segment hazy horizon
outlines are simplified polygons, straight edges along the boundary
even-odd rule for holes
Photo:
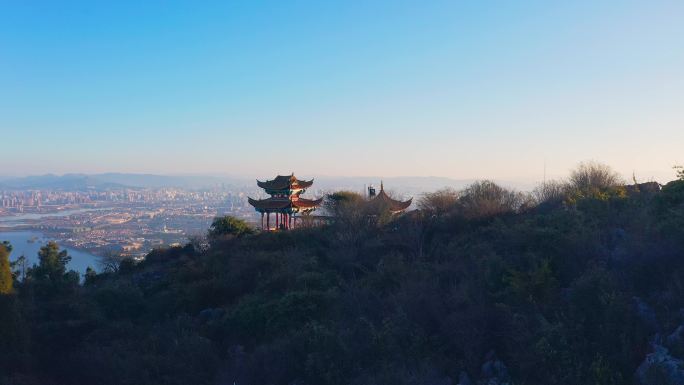
[[[504,186],[523,191],[531,191],[545,180],[567,181],[571,170],[562,175],[543,175],[539,178],[511,177],[506,178],[492,177],[483,177],[457,178],[434,175],[397,175],[393,176],[379,175],[330,175],[295,173],[300,179],[314,179],[316,188],[329,189],[348,189],[353,187],[361,189],[370,184],[379,185],[384,179],[387,188],[391,191],[396,190],[407,190],[428,192],[450,187],[460,189],[475,181],[484,180],[491,180]],[[85,176],[87,177],[120,176],[121,185],[133,187],[146,187],[156,186],[205,188],[221,183],[230,184],[236,186],[252,186],[255,180],[269,180],[278,175],[289,175],[288,171],[266,175],[236,174],[218,173],[212,174],[192,173],[172,174],[102,172],[104,173],[72,173],[56,174],[52,173],[23,175],[8,175],[0,174],[0,189],[8,186],[7,182],[49,177]],[[676,179],[674,169],[669,173],[660,173],[664,176],[660,178],[631,174],[619,174],[625,184],[632,184],[634,178],[640,183],[655,181],[664,184]],[[136,182],[125,183],[131,179]],[[48,188],[41,183],[42,188]],[[161,180],[157,178],[167,178]]]
[[[142,3],[117,2],[108,4],[79,1],[66,3],[18,2],[0,4],[0,129],[5,147],[0,154],[0,174],[14,176],[106,172],[201,175],[235,175],[265,178],[280,173],[338,176],[435,176],[459,179],[539,180],[564,176],[581,161],[593,160],[610,165],[626,178],[665,181],[673,179],[672,165],[683,162],[684,106],[684,3],[676,1],[630,2],[454,2],[448,1],[351,3],[347,2],[249,3],[194,2]]]
[[[125,174],[141,176],[192,177],[251,179],[267,180],[279,175],[288,175],[292,173],[303,178],[373,178],[377,179],[388,178],[442,178],[454,180],[492,180],[526,184],[542,182],[544,180],[562,180],[567,178],[572,170],[582,163],[598,163],[605,164],[613,169],[627,182],[631,183],[634,176],[638,182],[654,181],[665,183],[676,179],[675,171],[672,166],[659,170],[643,170],[621,171],[609,164],[597,161],[593,159],[588,159],[572,164],[570,168],[562,172],[552,173],[548,171],[548,164],[545,172],[543,163],[537,174],[500,176],[494,175],[466,175],[459,177],[445,175],[425,174],[418,174],[414,175],[404,174],[329,174],[315,173],[294,171],[290,172],[274,167],[271,173],[210,172],[199,171],[195,172],[148,172],[144,171],[136,172],[116,171],[108,170],[92,172],[75,171],[59,172],[28,172],[22,173],[0,172],[0,178],[7,179],[48,176],[86,175],[90,176],[108,174]]]

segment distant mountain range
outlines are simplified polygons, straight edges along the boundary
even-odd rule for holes
[[[150,188],[173,187],[196,189],[223,186],[238,188],[244,188],[255,187],[255,178],[219,176],[207,176],[195,175],[181,176],[146,174],[116,173],[104,173],[102,174],[69,174],[59,175],[49,174],[37,176],[17,177],[0,177],[0,189],[11,190],[43,189],[64,190],[75,190],[123,188]],[[302,175],[303,178],[315,178],[314,190],[345,190],[360,191],[371,184],[378,188],[382,180],[386,190],[396,192],[400,194],[417,194],[422,192],[431,191],[446,187],[460,189],[472,183],[474,179],[456,179],[430,176],[426,177],[407,176],[403,177],[381,177],[377,176],[351,177],[343,177]],[[521,189],[529,189],[528,184],[502,181],[496,181],[506,186]],[[261,181],[269,178],[260,176]]]
[[[202,188],[227,184],[245,184],[248,179],[228,178],[222,178],[210,176],[174,176],[146,174],[109,173],[91,175],[83,174],[72,174],[56,175],[52,174],[14,178],[0,178],[0,188],[11,189],[45,189],[68,190],[100,189],[129,187],[130,188],[154,188],[167,187]]]

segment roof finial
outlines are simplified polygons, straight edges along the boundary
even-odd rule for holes
[[[383,181],[381,179],[381,182],[380,191],[384,191]]]

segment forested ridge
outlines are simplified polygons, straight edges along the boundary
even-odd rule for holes
[[[393,216],[383,212],[367,212],[357,194],[341,191],[327,197],[327,210],[337,218],[331,225],[276,232],[257,232],[234,218],[217,218],[206,240],[197,239],[182,247],[154,250],[141,262],[126,260],[108,263],[103,273],[88,272],[81,284],[77,273],[65,270],[69,256],[52,243],[41,249],[40,264],[29,269],[23,281],[18,272],[8,276],[10,245],[0,245],[0,385],[124,384],[285,384],[312,385],[335,384],[569,384],[684,384],[684,179],[660,187],[655,183],[627,184],[601,165],[584,164],[565,181],[544,183],[531,194],[518,193],[484,180],[461,191],[444,190],[422,196],[416,210]]]

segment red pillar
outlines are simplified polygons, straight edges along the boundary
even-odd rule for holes
[[[270,212],[267,212],[267,230],[270,230]]]
[[[261,229],[264,230],[264,214],[262,211],[261,216]]]
[[[276,229],[279,229],[280,215],[280,213],[276,213]]]

